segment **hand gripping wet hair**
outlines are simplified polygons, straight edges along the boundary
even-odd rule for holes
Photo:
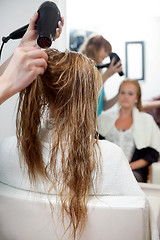
[[[97,98],[102,84],[100,75],[93,62],[79,53],[66,51],[62,53],[56,50],[50,49],[45,51],[48,55],[48,66],[46,71],[42,76],[38,76],[34,82],[24,90],[20,94],[17,118],[17,129],[18,147],[20,152],[23,156],[24,163],[26,164],[31,184],[35,185],[40,177],[44,182],[49,184],[48,194],[53,188],[60,196],[62,208],[62,216],[68,214],[70,221],[68,228],[72,229],[73,236],[74,238],[83,231],[87,220],[87,205],[88,197],[91,191],[95,192],[96,190],[94,183],[101,170],[100,156],[97,152],[98,147],[98,139],[95,139],[95,133],[97,129]],[[42,118],[47,108],[53,111],[54,121],[50,142],[50,149],[49,162],[46,164],[42,154],[42,142],[40,138],[40,133],[42,122]],[[60,160],[57,159],[60,151]]]

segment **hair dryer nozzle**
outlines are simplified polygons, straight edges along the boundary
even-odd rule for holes
[[[44,37],[40,36],[42,37],[38,37],[37,41],[37,45],[38,43],[39,47],[44,48],[49,48],[51,46],[52,42],[50,38],[51,37],[45,37],[47,36]]]

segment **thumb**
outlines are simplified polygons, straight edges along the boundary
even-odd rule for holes
[[[27,30],[35,30],[35,24],[38,18],[38,12],[36,12],[32,18],[31,17],[30,22]]]

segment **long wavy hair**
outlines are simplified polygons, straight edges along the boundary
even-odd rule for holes
[[[91,191],[95,191],[94,187],[94,183],[101,169],[100,155],[96,151],[100,152],[98,144],[98,138],[94,139],[97,128],[97,99],[102,84],[100,75],[92,60],[88,59],[79,53],[66,51],[62,52],[52,49],[46,50],[48,56],[48,66],[46,71],[42,76],[38,76],[33,83],[20,93],[16,124],[17,130],[18,148],[23,157],[24,162],[28,168],[28,173],[31,183],[34,184],[38,181],[39,177],[45,182],[50,183],[50,190],[55,188],[60,197],[61,201],[62,216],[63,220],[66,213],[69,216],[70,222],[67,229],[72,229],[72,233],[75,239],[84,229],[87,219],[87,207],[88,197]],[[47,108],[49,108],[54,105],[54,121],[51,138],[51,149],[49,157],[49,162],[46,164],[43,158],[42,149],[42,145],[39,132],[42,124],[42,118]],[[59,151],[61,157],[58,158]]]
[[[103,47],[105,48],[105,50],[108,54],[109,55],[111,53],[112,49],[112,47],[110,43],[101,35],[95,34],[93,34],[89,36],[87,40],[83,43],[79,49],[79,51],[88,57],[95,61],[95,63],[98,63],[97,54],[99,50]]]
[[[135,103],[137,108],[138,108],[139,111],[142,111],[142,104],[141,95],[142,97],[141,89],[140,85],[138,81],[134,79],[124,79],[126,80],[122,81],[119,87],[118,95],[120,92],[121,88],[124,84],[129,83],[133,84],[135,86],[137,90],[137,102]]]

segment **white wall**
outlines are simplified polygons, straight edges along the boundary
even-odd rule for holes
[[[38,9],[40,5],[45,1],[41,0],[28,0],[24,1],[20,0],[0,0],[0,24],[1,22],[0,31],[0,43],[1,45],[1,40],[3,36],[8,36],[11,32],[24,25],[28,23],[30,19]],[[1,139],[7,136],[14,135],[15,133],[15,129],[16,105],[18,94],[8,100],[0,106],[0,139]],[[10,56],[19,42],[19,40],[9,40],[4,46],[2,53],[1,63]],[[67,46],[66,31],[66,26],[64,26],[62,36],[54,42],[52,46],[60,50],[64,50]],[[55,2],[59,8],[62,16],[66,17],[66,12],[65,1],[56,0]]]
[[[141,17],[137,16],[136,18],[130,17],[126,17],[126,22],[124,18],[124,20],[120,22],[121,28],[121,32],[119,28],[117,35],[113,34],[111,39],[111,43],[113,43],[113,50],[121,56],[124,70],[125,73],[125,50],[124,46],[126,41],[144,41],[145,53],[145,76],[144,81],[140,81],[141,86],[142,90],[142,100],[149,99],[155,96],[160,95],[160,50],[160,17],[154,16],[145,16]],[[105,85],[105,89],[108,96],[113,96],[116,92],[118,88],[119,84],[121,80],[118,76],[113,76]],[[104,33],[105,37],[108,35]]]

